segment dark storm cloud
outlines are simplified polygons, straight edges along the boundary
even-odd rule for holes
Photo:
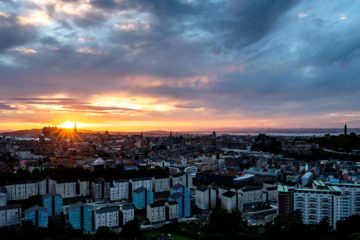
[[[0,53],[9,48],[15,47],[32,41],[36,39],[36,33],[34,28],[30,26],[26,26],[19,24],[17,20],[17,16],[12,14],[8,14],[8,16],[6,16],[0,15]]]

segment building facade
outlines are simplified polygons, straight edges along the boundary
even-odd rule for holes
[[[184,186],[185,185],[177,184],[170,189],[170,194],[169,201],[176,201],[178,204],[178,212],[179,218],[185,217],[189,217],[191,214],[191,205],[190,192],[189,188]]]
[[[99,178],[92,182],[91,186],[92,195],[95,201],[106,200],[108,200],[110,197],[110,183],[102,178]]]
[[[152,204],[154,201],[154,196],[153,192],[143,187],[140,187],[132,192],[132,200],[134,205],[136,209],[140,210],[145,209],[148,204]]]
[[[166,220],[169,221],[174,221],[174,220],[179,218],[179,207],[177,202],[175,201],[170,201],[165,203],[166,211]]]
[[[210,191],[208,187],[202,186],[200,187],[198,187],[195,191],[195,202],[196,206],[202,210],[206,210],[209,209],[210,197]]]
[[[169,192],[170,190],[170,178],[155,178],[154,176],[153,181],[153,188],[155,193],[164,192]]]
[[[125,204],[120,207],[120,214],[121,212],[120,222],[123,225],[127,224],[129,222],[134,219],[134,208],[132,204]]]
[[[22,213],[21,209],[21,205],[10,205],[6,206],[1,206],[0,209],[0,228],[3,227],[8,227],[17,226],[21,224],[21,217]]]
[[[156,203],[155,203],[147,205],[146,217],[147,217],[151,224],[160,224],[165,222],[166,220],[166,214],[164,202],[158,202]]]
[[[47,209],[44,208],[37,205],[34,206],[24,211],[24,220],[27,221],[32,221],[34,225],[34,226],[46,228],[48,227],[48,214]]]
[[[105,208],[99,209],[95,211],[94,212],[94,231],[95,231],[100,227],[105,226],[103,227],[108,227],[113,229],[117,229],[119,226],[119,208],[117,207],[107,207]]]
[[[69,223],[74,229],[78,229],[85,233],[89,233],[93,231],[92,224],[92,211],[91,207],[81,202],[79,202],[70,206],[68,215],[69,219]]]
[[[47,209],[48,216],[56,216],[60,215],[63,211],[63,199],[60,194],[47,194],[42,197],[42,200],[44,208]]]
[[[119,180],[115,180],[112,182],[112,186],[110,188],[110,200],[113,201],[128,199],[129,199],[129,180],[125,179],[121,179]]]
[[[221,207],[225,209],[229,212],[231,212],[237,209],[237,205],[236,200],[237,200],[236,195],[236,193],[232,191],[225,191],[221,196]]]

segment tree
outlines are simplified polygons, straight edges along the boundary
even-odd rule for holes
[[[235,234],[242,232],[246,230],[246,228],[241,216],[240,212],[234,210],[232,213],[228,213],[227,210],[220,208],[216,208],[211,212],[209,224],[204,227],[204,239],[226,239],[234,237]]]
[[[107,227],[99,227],[95,234],[94,233],[93,239],[96,240],[115,240],[119,239],[118,234],[111,229]]]
[[[121,233],[124,237],[129,239],[133,239],[139,235],[140,224],[138,219],[136,218],[133,220],[128,222],[123,228]]]

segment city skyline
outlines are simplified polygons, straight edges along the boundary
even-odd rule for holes
[[[357,78],[359,71],[360,34],[358,33],[360,2],[348,0],[336,1],[291,1],[199,0],[153,1],[137,0],[76,0],[72,1],[52,0],[30,0],[8,1],[0,0],[0,36],[6,36],[0,39],[0,130],[12,130],[40,128],[49,124],[69,128],[75,121],[79,129],[119,131],[149,131],[153,130],[192,131],[207,129],[234,128],[340,128],[346,123],[352,128],[360,128],[360,113],[358,108],[360,83]]]

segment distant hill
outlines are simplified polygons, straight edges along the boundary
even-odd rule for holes
[[[260,133],[279,135],[317,135],[317,136],[329,133],[330,134],[339,134],[343,133],[343,128],[217,128],[215,130],[217,134],[244,135],[256,135]],[[6,136],[17,137],[38,137],[42,130],[43,129],[30,129],[32,130],[4,131],[0,131],[0,135]],[[198,131],[172,131],[172,135],[177,136],[181,135],[186,136],[188,133],[193,134],[209,134],[214,130],[209,129],[207,130],[203,129]],[[166,136],[170,135],[170,131],[158,130],[151,131],[146,131],[142,132],[144,136]],[[110,131],[109,134],[130,135],[139,135],[142,133],[140,131],[136,132]],[[92,130],[78,129],[78,133],[104,133],[104,131],[96,131]],[[349,128],[348,133],[354,132],[358,134],[360,133],[360,128]]]
[[[42,130],[43,129],[30,129],[32,130],[27,130],[9,131],[1,132],[0,135],[6,136],[17,137],[38,137]]]

